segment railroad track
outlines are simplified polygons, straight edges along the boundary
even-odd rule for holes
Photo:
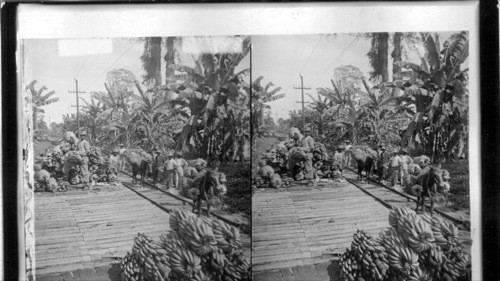
[[[143,188],[136,188],[132,183],[122,182],[123,185],[154,205],[167,212],[171,212],[173,210],[167,207],[159,202],[156,198],[145,193],[147,190]],[[229,218],[215,212],[211,211],[210,214],[218,219],[223,221],[233,226],[238,227],[245,233],[251,233],[250,226],[246,224]],[[191,207],[193,206],[193,201],[180,196],[173,194],[155,186],[151,183],[145,180],[144,183],[149,188],[162,193],[171,197]],[[131,174],[127,172],[122,172],[131,178],[133,178]],[[206,208],[202,207],[203,211],[206,212]]]
[[[415,196],[412,196],[391,188],[384,184],[372,178],[368,178],[370,183],[361,182],[357,180],[357,173],[353,169],[349,168],[344,168],[344,176],[346,180],[358,188],[366,194],[372,197],[388,208],[393,208],[391,207],[397,204],[391,203],[396,200],[393,198],[401,197],[405,198],[408,202],[412,202],[416,204],[417,200]],[[437,209],[442,206],[435,204],[434,211],[444,218],[452,222],[457,225],[462,229],[470,232],[470,220],[455,217],[448,212]],[[430,204],[425,203],[426,210],[430,210]]]

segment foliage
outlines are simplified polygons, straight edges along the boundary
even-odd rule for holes
[[[399,61],[394,64],[405,70],[396,75],[397,80],[383,84],[383,86],[396,87],[404,90],[404,95],[398,99],[401,110],[410,113],[412,121],[405,130],[403,138],[403,145],[412,148],[416,146],[424,147],[427,154],[435,161],[442,158],[449,159],[460,142],[465,142],[468,120],[468,93],[467,86],[468,82],[467,69],[460,68],[468,56],[468,32],[461,32],[451,36],[444,44],[441,50],[438,35],[433,36],[427,33],[422,34],[424,45],[426,51],[419,64],[410,62]]]
[[[266,128],[265,114],[265,110],[271,108],[267,103],[275,100],[281,97],[280,95],[276,95],[281,89],[281,87],[277,87],[273,89],[270,88],[274,86],[274,82],[268,82],[264,87],[261,83],[264,77],[262,75],[252,82],[252,131],[253,129],[252,135],[256,136],[260,136],[269,131]]]
[[[247,162],[242,164],[230,165],[224,165],[219,168],[220,171],[227,175],[227,192],[223,198],[223,203],[228,206],[228,211],[235,213],[239,212],[243,213],[248,216],[251,216],[251,196],[252,196],[250,180],[251,177],[250,168]]]
[[[45,112],[41,107],[57,102],[60,98],[49,98],[55,94],[55,90],[45,94],[42,93],[48,88],[43,86],[36,91],[34,87],[37,82],[36,80],[31,81],[26,87],[27,90],[29,90],[32,97],[32,108],[33,114],[34,130],[38,129],[40,121],[43,121],[38,118],[40,113],[44,113]]]
[[[235,74],[236,67],[250,51],[250,38],[246,37],[240,40],[241,51],[234,52],[210,51],[209,38],[198,38],[198,43],[205,52],[199,55],[194,61],[195,68],[184,65],[171,65],[170,67],[180,73],[171,77],[169,86],[178,93],[178,98],[172,102],[179,114],[187,115],[189,119],[178,136],[178,149],[187,152],[198,152],[193,157],[207,158],[211,161],[220,161],[224,162],[232,158],[235,152],[242,148],[245,139],[249,134],[248,130],[250,121],[249,104],[249,85],[241,80],[247,72],[247,68]],[[234,40],[229,40],[228,44],[236,44]]]

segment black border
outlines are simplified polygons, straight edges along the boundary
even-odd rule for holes
[[[2,60],[2,127],[3,177],[2,181],[3,187],[3,220],[4,266],[4,280],[15,280],[19,279],[19,256],[18,249],[19,243],[17,213],[17,168],[19,163],[17,163],[17,125],[20,120],[17,116],[16,110],[17,106],[17,95],[16,50],[16,18],[17,4],[13,3],[7,3],[2,7],[1,14],[1,24],[2,46],[1,50]]]
[[[499,84],[499,22],[497,1],[480,1],[480,91],[481,97],[480,101],[481,107],[481,161],[482,195],[482,232],[483,280],[499,280],[500,251],[500,176],[499,153],[500,143]]]

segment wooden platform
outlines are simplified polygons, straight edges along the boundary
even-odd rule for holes
[[[362,229],[374,235],[389,226],[388,219],[389,210],[351,184],[332,184],[317,188],[301,187],[283,191],[271,190],[259,190],[253,195],[252,212],[252,263],[255,278],[257,273],[278,269],[299,267],[324,263],[339,257],[351,243],[353,235],[357,229]]]
[[[169,230],[169,215],[165,212],[144,200],[129,190],[120,185],[112,188],[99,190],[74,191],[61,194],[36,193],[35,198],[35,211],[36,215],[35,232],[35,245],[36,275],[41,276],[49,274],[87,268],[93,268],[109,264],[124,256],[132,247],[134,238],[139,231],[157,239],[162,232]]]

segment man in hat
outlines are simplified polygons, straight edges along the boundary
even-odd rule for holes
[[[305,178],[310,181],[308,182],[311,184],[315,185],[315,180],[314,182],[315,177],[314,172],[312,160],[313,158],[314,140],[311,136],[311,128],[307,126],[304,130],[304,136],[300,141],[301,146],[305,154],[305,159],[304,163],[305,171]]]
[[[119,167],[119,149],[114,149],[111,154],[109,158],[110,168],[110,169],[114,169],[114,170],[118,175]]]
[[[153,174],[154,184],[157,187],[159,187],[159,183],[161,182],[162,178],[161,178],[165,161],[158,148],[154,148],[153,151],[154,152],[152,170]]]
[[[395,149],[394,154],[389,161],[390,163],[391,183],[392,187],[395,187],[398,183],[400,179],[398,179],[400,175],[400,166],[402,161],[398,151],[396,150]]]
[[[90,175],[88,166],[89,160],[88,153],[89,155],[90,149],[90,145],[87,139],[87,135],[86,131],[82,131],[80,134],[81,139],[77,146],[77,149],[80,153],[82,160],[80,166],[80,170],[82,174],[82,182],[86,184],[90,183]]]
[[[176,161],[173,158],[173,154],[174,153],[170,152],[167,155],[167,159],[165,163],[166,184],[167,189],[175,188],[174,183],[177,165]]]
[[[411,164],[412,160],[410,156],[408,155],[408,151],[405,149],[401,149],[401,157],[400,174],[401,182],[403,185],[405,177],[408,173],[408,165]]]
[[[386,150],[386,148],[384,145],[380,145],[379,165],[378,167],[379,179],[380,181],[385,182],[387,176],[389,165],[389,154]]]
[[[352,146],[349,140],[346,140],[345,143],[343,151],[344,151],[344,158],[343,156],[344,162],[344,166],[349,168],[350,166],[351,161],[352,157],[351,154]]]
[[[180,181],[183,179],[184,175],[184,169],[189,166],[188,162],[184,159],[182,158],[182,154],[179,152],[175,152],[174,155],[174,160],[176,163],[175,168],[176,166],[175,178],[174,185],[176,189],[180,189]]]
[[[334,160],[334,165],[338,165],[340,170],[340,174],[342,175],[344,163],[344,159],[343,146],[339,146],[336,151],[333,158]]]
[[[118,154],[119,165],[118,166],[117,174],[120,172],[122,172],[123,174],[124,170],[126,161],[126,150],[123,143],[122,143],[118,146],[120,146]]]

